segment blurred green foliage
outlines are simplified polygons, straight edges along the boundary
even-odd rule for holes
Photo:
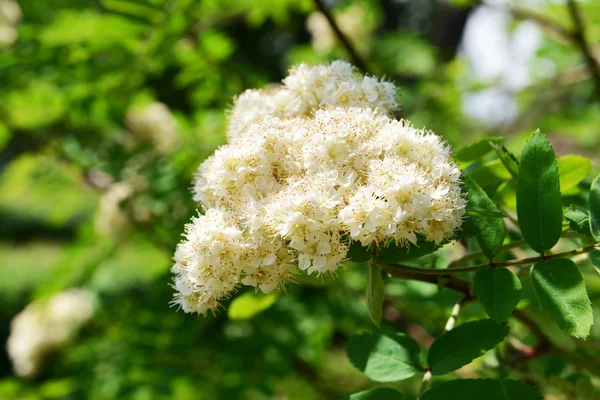
[[[15,25],[19,36],[13,44],[0,44],[0,302],[0,335],[5,343],[12,318],[30,302],[72,287],[84,287],[100,295],[96,314],[67,347],[49,357],[40,375],[31,380],[14,377],[7,354],[0,355],[0,399],[329,399],[371,388],[376,385],[354,368],[344,354],[344,343],[357,329],[373,330],[364,301],[368,267],[350,263],[335,279],[302,277],[282,295],[253,298],[242,292],[228,312],[205,318],[192,317],[169,307],[173,292],[169,285],[170,258],[186,222],[197,212],[188,192],[197,165],[224,141],[225,112],[237,93],[280,80],[291,65],[301,62],[317,63],[348,56],[341,45],[319,50],[305,23],[315,9],[311,0],[18,0],[23,19]],[[396,81],[401,88],[402,117],[446,137],[458,149],[483,136],[505,134],[508,149],[519,149],[526,135],[538,127],[548,134],[558,154],[579,153],[598,161],[600,106],[579,49],[546,28],[529,66],[532,82],[512,93],[519,103],[515,119],[492,125],[468,117],[463,106],[463,96],[498,86],[498,82],[477,79],[458,46],[468,17],[477,10],[473,1],[441,1],[341,0],[328,2],[337,18],[356,4],[363,10],[358,48],[372,72]],[[387,280],[383,329],[406,329],[423,344],[440,333],[458,294],[425,283]],[[591,399],[594,388],[589,370],[569,363],[562,354],[535,359],[523,374],[546,394],[567,393],[568,398]],[[173,141],[163,146],[158,138],[137,133],[130,112],[160,102],[170,109]],[[500,162],[477,159],[480,186],[514,211],[514,187],[498,186],[511,175],[496,175]],[[582,2],[591,44],[600,41],[600,3]],[[546,1],[535,11],[570,28],[567,11],[560,2]],[[600,331],[596,323],[589,346],[581,346],[576,354],[582,359],[597,348]],[[388,385],[416,395],[420,378]],[[465,307],[461,321],[485,315],[478,303]],[[600,282],[591,279],[588,290],[597,308],[600,303]],[[525,286],[526,308],[536,307],[530,283]],[[512,327],[526,344],[531,338],[525,326]],[[451,250],[426,259],[430,264],[443,263]],[[467,377],[483,363],[498,363],[491,354],[477,361]],[[553,334],[575,351],[574,341],[554,329]],[[539,317],[538,324],[552,331],[550,319]],[[576,186],[572,203],[578,203]]]

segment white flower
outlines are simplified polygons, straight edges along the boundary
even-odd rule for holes
[[[302,65],[292,70],[281,88],[262,91],[246,91],[237,101],[230,115],[229,143],[221,147],[199,167],[194,186],[194,199],[200,202],[206,212],[186,227],[186,240],[178,246],[173,269],[177,294],[175,302],[185,310],[203,314],[214,309],[240,285],[254,286],[266,293],[279,288],[289,281],[296,270],[319,274],[335,272],[346,257],[351,240],[358,241],[365,246],[384,245],[391,241],[404,245],[415,244],[420,237],[439,243],[450,238],[462,222],[465,204],[460,187],[460,171],[450,159],[450,150],[443,140],[429,132],[414,129],[407,121],[396,121],[387,114],[396,109],[393,85],[360,75],[347,63],[334,61],[331,65],[312,67]]]
[[[87,291],[79,289],[72,289],[55,295],[46,301],[42,300],[31,303],[11,321],[11,332],[7,342],[7,350],[16,374],[23,377],[33,377],[38,373],[42,366],[45,358],[49,353],[62,347],[73,335],[77,329],[92,317],[94,309],[94,295]]]

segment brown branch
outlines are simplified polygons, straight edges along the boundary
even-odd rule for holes
[[[568,0],[567,5],[575,26],[573,41],[577,44],[583,54],[588,66],[588,69],[595,83],[596,94],[600,101],[600,64],[594,56],[593,50],[588,41],[586,35],[586,31],[582,16],[574,0]]]
[[[471,286],[470,282],[465,279],[452,275],[446,275],[446,276],[427,274],[420,272],[422,270],[418,268],[413,268],[415,271],[410,271],[400,270],[392,266],[380,263],[378,265],[392,276],[401,279],[414,280],[433,284],[463,293],[466,299],[471,300],[475,299],[475,296]]]
[[[359,54],[343,32],[341,30],[337,24],[333,16],[329,11],[323,2],[323,0],[314,0],[314,2],[319,11],[325,16],[328,21],[330,26],[334,32],[338,39],[344,47],[352,60],[355,66],[359,69],[364,73],[369,72],[366,63]]]
[[[600,244],[597,243],[593,245],[564,252],[548,255],[543,255],[534,257],[497,262],[490,262],[467,267],[447,269],[438,269],[420,268],[402,264],[389,264],[387,265],[379,263],[380,267],[391,273],[391,271],[401,272],[407,274],[411,274],[435,276],[449,276],[453,274],[468,272],[474,272],[480,269],[487,268],[494,268],[514,266],[524,266],[541,261],[545,261],[556,258],[569,257],[586,253],[599,248]]]

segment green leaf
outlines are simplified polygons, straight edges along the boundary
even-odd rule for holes
[[[367,305],[370,317],[374,324],[379,327],[381,322],[382,316],[383,303],[385,295],[383,280],[381,274],[381,269],[374,263],[369,263],[369,273],[366,296],[367,300]]]
[[[501,218],[495,216],[500,213],[494,202],[488,196],[484,190],[479,187],[469,176],[463,174],[464,188],[467,193],[468,202],[466,207],[467,211],[476,211],[487,216],[470,216],[469,223],[473,224],[475,228],[475,237],[485,255],[491,260],[499,251],[502,246],[506,233],[506,229]]]
[[[522,234],[525,240],[535,251],[542,253],[552,248],[560,238],[562,227],[562,210],[558,170],[553,150],[546,137],[537,130],[527,141],[521,155],[520,170],[517,185],[517,214]]]
[[[439,248],[443,246],[446,242],[438,244],[432,241],[430,242],[425,240],[424,237],[417,235],[418,237],[417,245],[411,244],[404,246],[392,243],[385,247],[382,247],[378,255],[378,261],[388,264],[397,263],[416,258],[429,254],[435,251]]]
[[[456,152],[455,157],[458,160],[462,162],[470,162],[482,157],[488,153],[492,150],[492,145],[503,141],[508,137],[505,135],[491,138],[484,138],[470,145],[463,147]]]
[[[541,261],[533,265],[531,272],[531,279],[535,293],[543,309],[560,328],[574,336],[584,338],[588,336],[593,322],[593,313],[590,301],[584,283],[583,278],[577,266],[572,260],[564,258],[555,258],[545,262]]]
[[[600,175],[598,175],[592,183],[589,194],[588,200],[590,219],[590,228],[592,236],[598,241],[600,241]]]
[[[506,321],[520,301],[522,293],[522,286],[518,277],[508,269],[504,268],[484,268],[477,271],[474,278],[473,285],[478,298],[487,314],[495,321]]]
[[[560,185],[561,190],[563,193],[568,190],[575,187],[588,176],[592,168],[592,161],[587,158],[578,155],[570,154],[556,158],[559,173]]]
[[[488,400],[540,400],[544,398],[530,386],[521,382],[513,380],[485,379],[465,379],[463,380],[455,380],[439,384],[433,387],[422,396],[420,400],[479,400],[483,399]]]
[[[590,262],[594,267],[596,271],[600,274],[600,250],[593,250],[588,254]]]
[[[514,179],[518,179],[519,169],[519,163],[517,159],[512,152],[511,152],[502,145],[493,143],[491,143],[491,146],[495,151],[499,159],[502,163],[506,169]]]
[[[348,259],[353,262],[360,263],[368,262],[371,258],[371,253],[367,247],[362,246],[360,242],[356,241],[352,241],[350,244],[349,250],[347,254]]]
[[[430,368],[433,375],[442,375],[460,368],[468,364],[476,358],[481,356],[486,352],[494,347],[503,340],[510,330],[506,325],[497,323],[490,319],[484,319],[463,324],[447,332],[432,343],[428,353],[427,360]]]
[[[565,209],[565,218],[569,223],[570,229],[574,231],[590,237],[592,236],[591,232],[590,227],[589,215],[587,211],[575,205],[571,205]]]
[[[346,346],[346,351],[349,358],[355,367],[365,373],[365,375],[374,381],[381,382],[389,382],[403,380],[411,377],[422,369],[419,361],[420,349],[418,344],[411,338],[405,335],[399,334],[393,337],[387,336],[380,333],[365,333],[353,336],[348,342]]]
[[[512,176],[500,160],[493,160],[484,164],[471,172],[470,171],[470,176],[476,183],[482,187],[484,187],[497,184],[509,179],[511,179]]]
[[[351,400],[403,400],[404,396],[400,393],[390,388],[377,388],[375,389],[361,392],[350,395],[349,398]]]
[[[253,318],[256,315],[272,306],[277,301],[278,295],[274,293],[265,294],[255,293],[252,291],[247,291],[233,299],[228,309],[228,317],[233,320],[244,320]]]

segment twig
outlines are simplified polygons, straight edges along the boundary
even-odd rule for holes
[[[387,272],[392,276],[401,279],[412,280],[430,283],[463,293],[467,299],[474,299],[475,297],[470,282],[465,279],[452,275],[444,275],[446,276],[421,273],[424,269],[410,267],[412,270],[405,270],[399,269],[394,266],[378,263],[379,267]]]
[[[598,97],[600,101],[600,64],[596,58],[594,57],[593,50],[587,40],[585,26],[581,14],[575,1],[573,0],[568,0],[567,5],[575,26],[573,41],[578,45],[586,60],[590,72],[595,82],[596,93]]]
[[[455,274],[467,272],[473,272],[483,268],[493,268],[515,266],[524,266],[535,263],[539,261],[545,261],[556,258],[565,257],[569,257],[589,252],[600,247],[599,243],[593,245],[565,252],[558,253],[550,255],[543,255],[535,257],[497,262],[491,262],[467,267],[448,269],[431,269],[414,267],[402,264],[379,264],[381,268],[389,272],[394,271],[427,275],[445,276]]]
[[[345,35],[340,29],[332,15],[329,11],[325,5],[322,0],[314,0],[315,5],[324,16],[325,16],[338,39],[345,48],[356,67],[364,73],[369,72],[365,62]]]

